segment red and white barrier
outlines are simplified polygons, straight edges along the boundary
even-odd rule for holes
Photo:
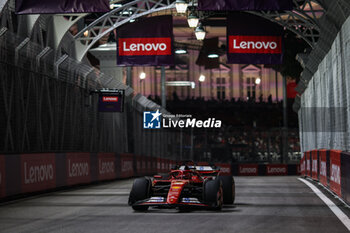
[[[306,159],[305,161],[305,156],[301,159],[300,166],[300,172],[302,176],[305,176],[306,174],[306,167],[305,163]]]
[[[318,162],[319,164],[318,155],[318,151],[315,150],[311,152],[311,158],[310,156],[311,162],[310,160],[311,164],[311,172],[312,176],[311,176],[314,180],[318,180],[319,167]]]
[[[301,168],[305,162],[305,161],[312,165],[310,169],[311,173],[309,172],[306,173],[307,176],[321,183],[326,187],[327,187],[338,196],[350,205],[350,153],[337,150],[315,150],[311,152],[311,157],[309,152],[305,152],[304,157],[301,161]]]
[[[310,177],[311,177],[311,167],[312,169],[311,162],[311,151],[305,153],[306,161],[306,175]]]
[[[341,151],[333,150],[331,150],[330,153],[330,186],[331,190],[337,194],[337,195],[341,196],[341,160],[340,155],[341,157]]]
[[[320,150],[319,153],[319,160],[320,168],[319,177],[319,181],[325,186],[329,185],[328,184],[327,177],[327,150]]]

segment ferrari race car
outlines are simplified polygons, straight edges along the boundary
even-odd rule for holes
[[[146,211],[149,207],[168,208],[176,208],[183,210],[192,207],[199,207],[217,210],[221,210],[223,204],[233,204],[235,197],[235,186],[233,176],[222,176],[220,173],[220,168],[213,166],[209,166],[187,165],[185,164],[172,169],[168,174],[156,175],[152,178],[148,177],[144,177],[135,179],[132,188],[130,192],[128,204],[136,211]]]

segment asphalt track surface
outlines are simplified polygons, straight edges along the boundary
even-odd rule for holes
[[[322,201],[313,193],[311,189],[295,177],[236,177],[236,204],[225,206],[221,212],[196,210],[188,212],[181,212],[177,210],[151,209],[146,212],[138,213],[133,211],[127,204],[128,194],[132,184],[132,180],[125,180],[78,188],[71,190],[55,192],[0,205],[0,232],[12,233],[40,232],[72,232],[76,233],[103,232],[157,233],[180,232],[207,233],[230,232],[259,233],[263,232],[290,233],[312,232],[327,233],[348,232],[346,228]]]

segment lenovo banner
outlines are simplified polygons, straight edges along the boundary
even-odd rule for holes
[[[98,156],[98,179],[101,180],[106,180],[115,179],[116,177],[116,158],[114,153],[99,153]]]
[[[151,173],[157,173],[157,160],[158,162],[157,158],[153,157],[151,157],[152,167],[151,171],[153,172]]]
[[[307,152],[306,152],[305,156],[307,157],[305,157],[306,161],[306,176],[312,177],[311,176],[311,151]]]
[[[0,156],[0,198],[5,196],[6,195],[6,191],[5,189],[6,185],[5,170],[5,157],[1,155]]]
[[[282,10],[293,10],[293,0],[214,0],[216,1],[210,0],[198,0],[198,10],[229,11],[250,11],[273,10],[277,11]]]
[[[275,164],[269,164],[267,165],[266,166],[266,175],[271,176],[278,175],[276,176],[281,175],[288,175],[288,168],[287,168],[288,166],[284,164],[279,164],[281,165]]]
[[[90,160],[90,153],[67,153],[66,156],[67,179],[67,184],[70,185],[85,183],[89,183],[91,181]]]
[[[135,161],[134,159],[136,166],[136,175],[141,176],[146,175],[148,171],[147,168],[147,158],[146,156],[142,156],[134,155]]]
[[[305,176],[305,155],[304,155],[301,160],[300,163],[300,172],[302,176]]]
[[[168,170],[167,171],[167,166],[166,159],[161,159],[161,168],[162,172],[167,172]]]
[[[257,16],[245,13],[236,12],[234,13],[230,13],[227,19],[227,30],[228,52],[227,56],[228,58],[228,63],[235,64],[281,64],[283,59],[283,28],[276,24]]]
[[[133,156],[134,155],[128,154],[121,154],[120,157],[120,166],[121,166],[120,170],[121,172],[120,177],[122,178],[126,178],[134,176]]]
[[[16,5],[15,10],[17,14],[47,14],[68,13],[89,13],[108,12],[110,9],[109,4],[109,0],[16,0]]]
[[[325,186],[329,185],[327,183],[327,150],[320,150],[319,153],[319,160],[320,168],[319,177],[319,181]]]
[[[167,15],[163,16],[159,16],[147,18],[142,20],[124,25],[118,28],[116,33],[117,43],[117,65],[131,66],[138,65],[159,66],[172,65],[174,64],[173,41],[173,29],[172,16]]]
[[[220,171],[221,175],[225,176],[229,176],[232,175],[231,168],[231,164],[227,164],[217,163],[218,164],[214,164],[219,167],[220,167]]]
[[[172,160],[168,159],[166,161],[166,167],[168,170],[169,172],[172,168],[172,166],[171,161]]]
[[[330,153],[330,189],[338,195],[341,196],[341,163],[340,165],[341,159],[341,151],[333,150],[331,150]]]
[[[147,158],[146,156],[142,156],[141,159],[141,173],[142,171],[143,175],[146,175],[148,171],[147,170]]]
[[[121,90],[117,92],[104,93],[100,93],[99,96],[99,103],[98,108],[99,112],[123,112],[124,108],[124,90]]]
[[[147,168],[148,174],[153,174],[152,163],[152,158],[151,157],[147,157]]]
[[[319,168],[318,152],[319,151],[315,150],[311,152],[312,168],[312,179],[317,180],[318,180]]]
[[[256,164],[242,164],[240,165],[239,166],[239,170],[238,174],[242,176],[257,176],[258,174],[258,165]]]
[[[167,165],[167,161],[166,159],[158,158],[157,161],[157,172],[163,172],[161,173],[167,172],[169,171]]]
[[[21,180],[22,192],[24,193],[28,192],[32,192],[51,189],[56,187],[56,173],[55,154],[23,154],[20,156],[21,162]]]
[[[350,153],[348,152],[343,152],[341,155],[341,191],[343,199],[349,204],[350,202]]]

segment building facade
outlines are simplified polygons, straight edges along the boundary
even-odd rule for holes
[[[203,98],[206,100],[230,100],[232,99],[246,101],[254,99],[257,101],[268,101],[269,95],[274,102],[283,100],[283,79],[281,74],[270,68],[265,67],[264,65],[243,64],[226,64],[225,56],[220,57],[220,68],[216,69],[209,69],[196,65],[196,62],[199,51],[191,50],[186,54],[178,56],[176,60],[180,62],[174,67],[166,67],[166,81],[171,82],[188,81],[194,83],[194,86],[174,86],[166,85],[166,91],[167,99],[171,100],[175,98],[183,99],[194,98]],[[149,95],[153,98],[161,96],[161,67],[140,67],[134,66],[132,69],[132,86],[136,92],[148,97]],[[115,48],[115,44],[107,44],[94,49],[90,52],[100,60],[100,71],[106,74],[114,76],[118,79],[126,83],[126,67],[116,67]],[[140,73],[145,73],[145,79],[140,78]],[[205,79],[200,81],[200,75],[204,75]]]

